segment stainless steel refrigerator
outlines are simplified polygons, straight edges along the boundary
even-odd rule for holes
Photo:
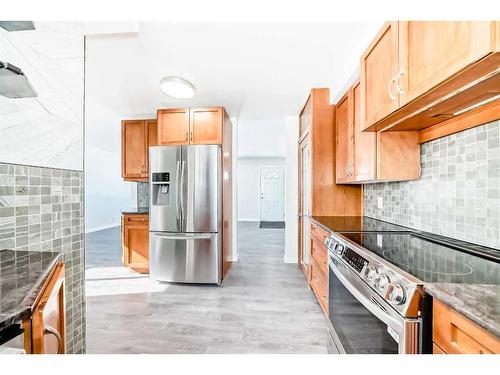
[[[149,149],[150,174],[149,178],[150,192],[150,278],[161,281],[191,283],[207,283],[220,284],[222,276],[221,224],[222,220],[222,156],[221,147],[217,145],[188,145],[186,146],[154,146]]]

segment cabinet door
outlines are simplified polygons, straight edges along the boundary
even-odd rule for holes
[[[448,354],[500,354],[500,340],[496,337],[448,306],[439,301],[434,298],[433,303],[433,341],[440,349]]]
[[[31,354],[61,354],[65,353],[65,317],[64,294],[64,284],[65,276],[63,263],[59,263],[56,267],[54,272],[47,285],[32,315],[31,324],[31,337],[32,343]]]
[[[354,145],[353,138],[353,127],[351,101],[350,94],[348,93],[340,100],[336,108],[335,124],[336,134],[336,183],[345,183],[350,182],[352,178]]]
[[[122,121],[122,176],[124,179],[135,180],[139,180],[147,178],[147,163],[148,141],[148,131],[144,121],[142,120],[129,120],[125,121]]]
[[[150,146],[154,146],[158,145],[158,130],[157,121],[155,120],[146,120],[146,125],[148,129],[148,145]]]
[[[399,23],[399,66],[398,81],[401,106],[421,95],[445,80],[493,51],[494,29],[491,22],[472,22],[442,21],[438,22],[430,21],[407,21]]]
[[[299,137],[301,140],[303,136],[310,130],[312,121],[312,98],[310,95],[300,115],[300,122]]]
[[[189,143],[189,109],[162,109],[157,111],[158,141],[158,145],[184,145]]]
[[[384,26],[363,56],[361,57],[360,70],[361,94],[362,129],[365,129],[383,118],[398,108],[398,99],[396,87],[396,79],[398,72],[398,22],[388,22]]]
[[[328,313],[328,280],[326,274],[325,266],[319,265],[315,258],[311,258],[309,275],[310,282],[310,286],[315,294],[318,301],[325,315],[329,314]]]
[[[215,108],[196,108],[190,109],[190,144],[222,144],[222,138],[223,116],[222,108],[217,107]]]
[[[354,127],[354,176],[353,180],[358,181],[364,181],[376,179],[376,132],[361,132],[361,125],[360,102],[361,99],[359,82],[353,86],[351,98],[352,96]]]
[[[128,267],[140,273],[149,273],[149,220],[147,215],[124,215],[122,226],[123,233],[122,256],[124,266]]]

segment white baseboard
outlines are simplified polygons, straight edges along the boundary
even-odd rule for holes
[[[284,263],[291,264],[297,264],[298,262],[298,261],[297,257],[289,257],[285,256],[284,259]]]
[[[85,233],[91,233],[96,232],[102,230],[108,229],[120,226],[122,224],[118,223],[113,223],[111,224],[105,225],[97,227],[90,228],[86,228]]]

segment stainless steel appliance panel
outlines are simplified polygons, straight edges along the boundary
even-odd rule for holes
[[[182,169],[183,174],[181,178],[183,184],[182,197],[183,228],[185,232],[194,233],[219,232],[220,228],[221,206],[222,199],[221,194],[222,178],[221,171],[222,159],[221,147],[217,145],[194,145],[186,147],[186,154]]]
[[[419,349],[419,320],[404,318],[400,315],[340,260],[330,253],[329,258],[329,318],[332,328],[331,333],[338,350],[350,354],[404,354],[417,353]]]
[[[203,283],[219,284],[221,280],[221,256],[220,235],[215,233],[207,233],[185,234],[150,232],[150,277],[156,280],[170,282]]]
[[[149,161],[150,175],[149,179],[150,199],[150,231],[183,232],[182,221],[181,201],[182,195],[181,188],[182,178],[183,156],[186,146],[154,146],[149,148]],[[159,174],[168,174],[168,182],[167,178],[159,182],[155,182],[153,177]]]

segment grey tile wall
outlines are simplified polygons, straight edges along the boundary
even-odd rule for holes
[[[142,182],[138,182],[137,185],[137,207],[140,209],[148,208],[149,206],[149,183]]]
[[[83,353],[85,349],[85,311],[84,272],[84,235],[83,172],[66,170],[24,166],[0,163],[0,249],[13,249],[35,251],[54,251],[62,253],[65,265],[66,317],[66,349],[68,353]]]
[[[500,249],[500,121],[493,122],[436,140],[421,144],[421,179],[416,181],[367,184],[364,190],[364,203],[365,215],[418,229],[494,248]],[[383,198],[383,209],[378,209],[378,197]]]

